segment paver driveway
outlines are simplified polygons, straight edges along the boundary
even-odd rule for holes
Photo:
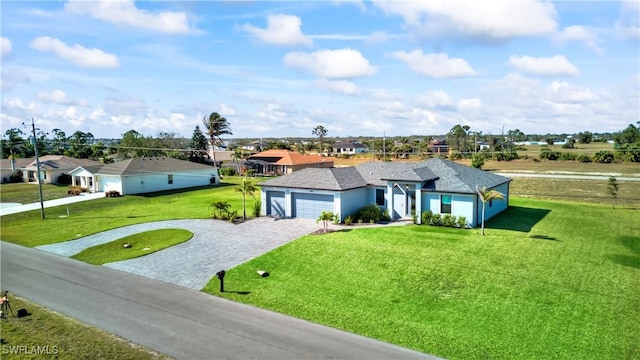
[[[317,230],[321,227],[314,220],[293,218],[294,219],[279,219],[267,217],[261,217],[234,225],[227,221],[211,220],[172,220],[139,224],[116,229],[70,241],[42,246],[37,248],[65,256],[71,256],[89,247],[108,242],[133,234],[156,229],[179,228],[191,231],[194,235],[192,239],[180,244],[139,258],[106,264],[105,266],[131,273],[172,283],[194,289],[201,289],[218,271],[236,266],[293,240]]]

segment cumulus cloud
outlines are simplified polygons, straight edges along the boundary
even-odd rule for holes
[[[313,42],[310,37],[304,35],[300,28],[302,23],[299,17],[292,15],[280,14],[267,17],[267,29],[258,28],[250,24],[246,24],[241,27],[242,30],[248,33],[258,40],[268,44],[292,46],[300,46],[298,45],[311,46]]]
[[[162,33],[173,34],[184,34],[190,31],[187,16],[184,12],[173,12],[169,11],[157,12],[150,12],[138,9],[133,0],[120,0],[116,1],[108,0],[93,1],[75,0],[69,0],[64,7],[67,12],[84,15],[88,15],[93,18],[117,25],[140,28]]]
[[[0,37],[0,58],[4,59],[10,55],[12,51],[12,45],[11,40],[5,37]]]
[[[359,51],[351,49],[340,49],[338,50],[321,50],[310,53],[298,52],[293,52],[286,54],[283,61],[285,65],[290,67],[308,70],[321,78],[350,78],[368,76],[373,74],[377,71]]]
[[[543,76],[576,76],[580,74],[580,70],[568,61],[565,56],[559,55],[551,57],[536,57],[511,55],[509,60],[512,66],[513,66],[519,71],[525,73]]]
[[[599,37],[595,29],[578,25],[566,27],[560,32],[553,36],[553,41],[561,45],[567,42],[574,41],[579,41],[584,43],[589,48],[600,55],[603,51],[599,44],[603,41]]]
[[[598,95],[591,90],[590,89],[571,85],[566,82],[553,81],[548,87],[549,98],[556,102],[571,103],[576,103],[591,102],[598,99]]]
[[[431,91],[424,94],[420,95],[416,98],[416,103],[424,107],[449,111],[454,110],[454,104],[450,96],[447,92],[440,90]]]
[[[30,43],[31,47],[41,52],[50,51],[62,58],[82,67],[95,68],[117,68],[119,65],[118,59],[114,54],[110,54],[96,48],[89,49],[77,44],[69,46],[58,39],[45,36],[36,38]]]
[[[26,71],[21,68],[10,68],[7,72],[2,72],[1,77],[1,87],[2,91],[8,91],[16,87],[20,83],[28,83],[30,80],[30,78]]]
[[[402,61],[409,66],[411,70],[421,75],[434,78],[453,78],[471,76],[477,74],[464,59],[458,58],[449,58],[447,54],[441,53],[427,54],[423,54],[422,50],[418,49],[410,52],[399,51],[389,54],[393,57]]]
[[[235,115],[237,114],[237,110],[234,108],[227,106],[223,103],[219,103],[220,113],[220,115],[225,116],[230,116]]]
[[[60,105],[73,106],[78,106],[89,107],[89,102],[84,99],[72,99],[68,98],[66,93],[61,90],[54,90],[50,92],[41,92],[37,94],[37,99],[46,103],[52,103]]]
[[[459,111],[465,111],[476,110],[482,106],[482,102],[480,99],[474,98],[465,98],[467,99],[462,99],[457,102],[456,106]]]
[[[329,80],[324,78],[322,79],[317,79],[313,84],[319,88],[334,92],[339,93],[350,95],[354,95],[360,93],[360,91],[356,85],[352,82],[344,80]]]
[[[404,1],[374,0],[374,4],[388,15],[398,15],[402,17],[408,30],[419,36],[435,36],[452,35],[478,39],[493,40],[506,40],[517,37],[540,36],[551,34],[557,27],[555,8],[551,2],[531,0],[522,0],[518,1],[508,0],[479,1],[451,0]]]

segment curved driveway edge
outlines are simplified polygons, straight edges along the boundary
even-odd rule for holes
[[[281,219],[266,217],[261,217],[238,224],[232,224],[226,221],[212,220],[171,220],[132,225],[65,242],[40,246],[36,248],[65,256],[71,256],[89,247],[109,242],[133,234],[156,229],[177,228],[189,230],[195,235],[188,241],[148,255],[133,259],[106,264],[105,266],[127,272],[163,281],[198,290],[204,287],[211,277],[220,270],[231,268],[252,259],[289,242],[321,228],[314,220],[293,218]]]

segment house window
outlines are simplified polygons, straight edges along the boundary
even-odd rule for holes
[[[383,189],[375,189],[375,197],[376,205],[380,206],[384,206],[385,204],[385,199],[384,194],[385,196],[385,190]]]
[[[492,207],[492,200],[489,200],[489,207]]]
[[[168,174],[168,184],[173,184],[173,174]]]
[[[452,203],[451,195],[441,195],[441,206],[440,213],[447,214],[451,214],[451,201]]]

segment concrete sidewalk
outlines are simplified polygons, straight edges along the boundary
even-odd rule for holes
[[[48,208],[63,205],[105,197],[105,192],[98,192],[96,193],[82,193],[78,196],[71,196],[58,199],[43,201],[44,208]],[[28,204],[8,203],[0,203],[0,216],[35,210],[39,210],[41,208],[40,201],[35,203]]]

